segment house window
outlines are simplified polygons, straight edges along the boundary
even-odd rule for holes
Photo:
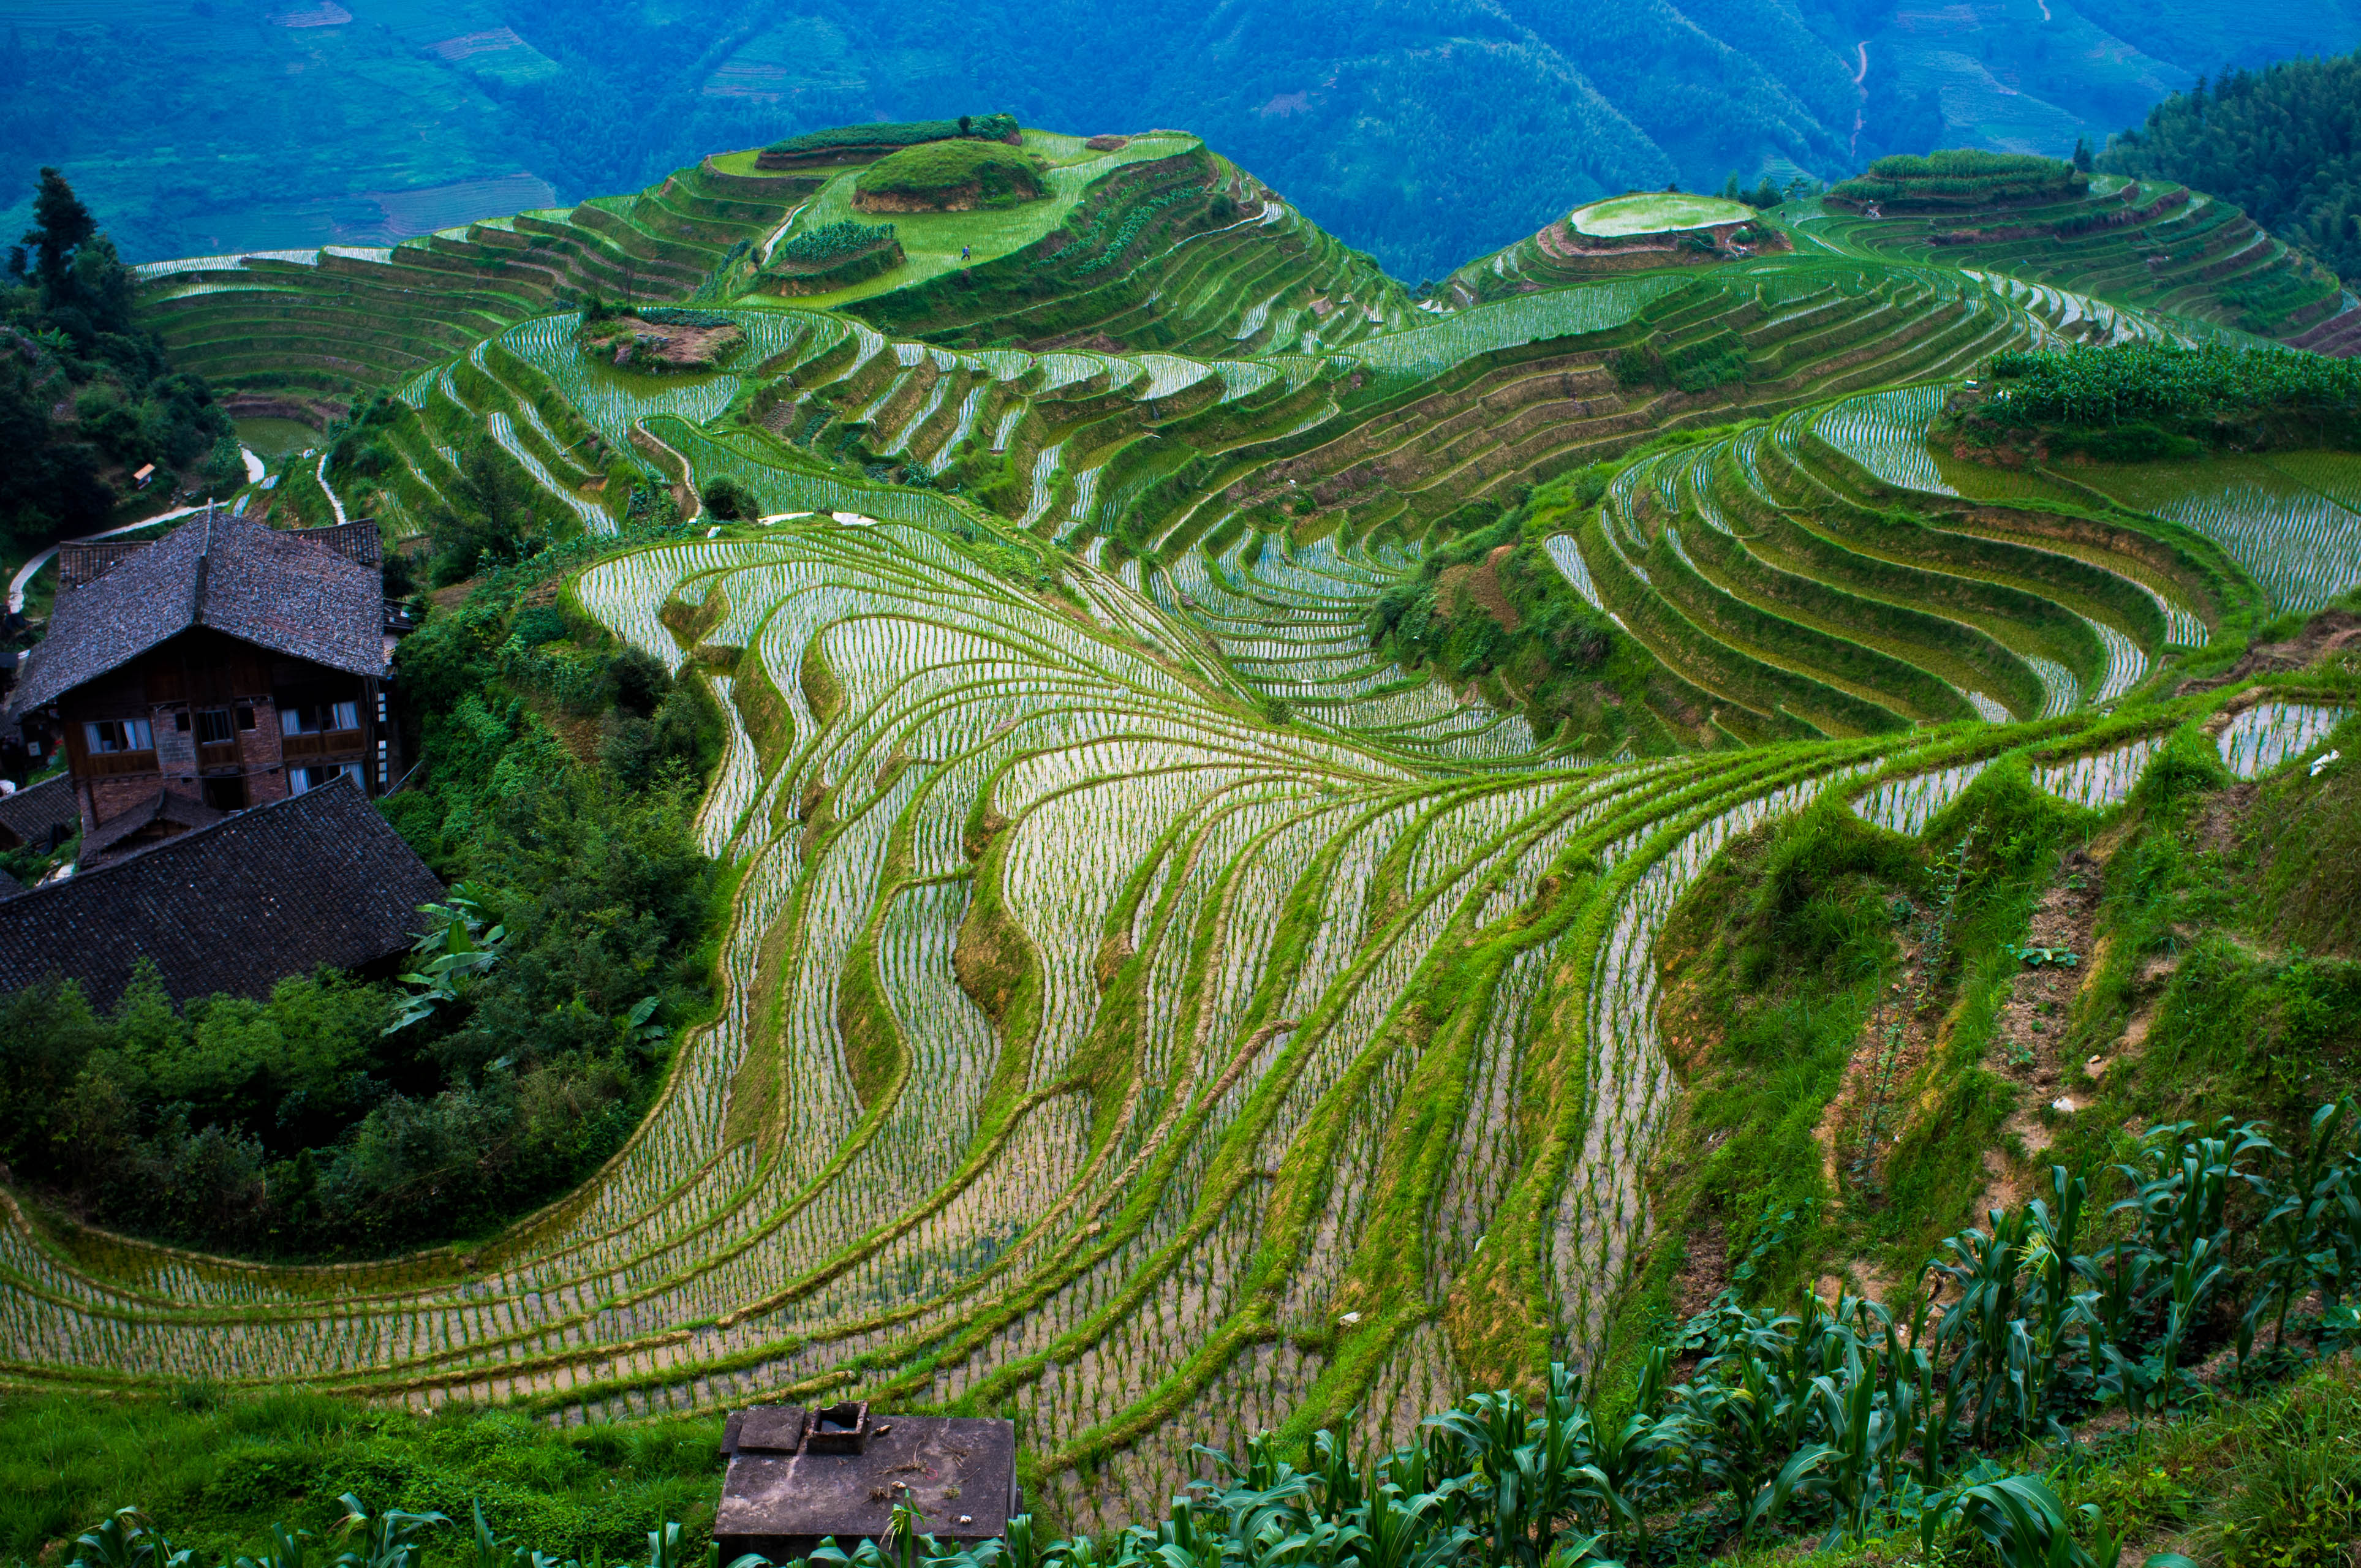
[[[197,710],[195,716],[197,739],[200,744],[218,744],[231,741],[234,738],[231,713],[225,709]]]
[[[346,762],[335,764],[324,764],[290,770],[290,774],[294,793],[299,795],[331,783],[340,776],[350,776],[357,784],[364,782],[359,763]]]
[[[153,750],[151,722],[144,718],[89,721],[84,724],[88,750],[93,754]]]
[[[282,736],[294,736],[336,730],[357,730],[359,727],[359,708],[357,701],[287,704],[280,708]]]
[[[256,717],[254,708],[250,706],[242,705],[236,708],[236,726],[239,731],[253,731],[256,728]]]

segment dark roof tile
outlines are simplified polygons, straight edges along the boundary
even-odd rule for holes
[[[0,904],[0,992],[18,990],[54,973],[77,980],[96,1006],[112,1005],[142,957],[157,964],[168,992],[178,1001],[223,992],[261,998],[280,979],[320,967],[356,968],[402,951],[421,924],[416,906],[443,898],[442,884],[350,780],[340,780],[300,795],[238,814]]]
[[[62,774],[0,797],[0,845],[5,845],[12,837],[16,843],[48,843],[53,828],[62,827],[68,839],[80,831],[80,811],[71,776]]]
[[[111,854],[118,844],[141,829],[161,821],[189,830],[216,823],[228,815],[195,797],[161,785],[146,799],[124,810],[83,836],[78,852],[86,867]],[[142,845],[125,852],[137,852]]]
[[[59,592],[45,637],[32,652],[14,698],[14,712],[38,708],[192,627],[207,627],[271,651],[366,676],[382,676],[386,659],[382,579],[378,570],[347,558],[334,547],[225,513],[201,514],[82,587]]]

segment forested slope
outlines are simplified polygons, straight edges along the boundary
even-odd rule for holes
[[[2348,285],[2361,284],[2361,54],[2281,61],[2258,71],[2241,69],[2197,84],[2151,109],[2143,124],[2120,133],[2101,156],[2098,167],[2123,174],[2185,182],[2235,203],[2276,235],[2306,249],[2334,269]]]

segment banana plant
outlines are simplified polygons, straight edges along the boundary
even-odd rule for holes
[[[419,911],[433,922],[413,942],[412,951],[416,967],[398,978],[413,989],[403,997],[401,1011],[380,1033],[390,1036],[429,1017],[444,1003],[459,1000],[467,983],[490,970],[498,962],[508,934],[504,924],[487,927],[483,903],[488,895],[475,884],[463,883],[453,889],[448,904],[421,905]]]

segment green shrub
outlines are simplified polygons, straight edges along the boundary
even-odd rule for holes
[[[2188,455],[2188,438],[2224,433],[2242,445],[2256,444],[2258,432],[2329,444],[2349,444],[2361,420],[2361,363],[2277,349],[2235,349],[2212,344],[2199,348],[2142,343],[2037,351],[2010,350],[1993,356],[1992,372],[2001,386],[1975,410],[1976,418],[2012,429],[2060,426],[2081,430],[2064,443],[2096,456],[2125,458]]]
[[[1953,208],[2070,200],[2087,192],[2088,177],[2065,160],[1972,149],[1946,149],[1927,155],[1894,155],[1877,159],[1864,175],[1838,183],[1828,195],[1840,203],[1863,204],[1874,202],[1899,208]]]
[[[930,200],[948,199],[972,190],[981,205],[1007,205],[1038,198],[1045,192],[1038,169],[1028,155],[996,143],[970,140],[931,142],[896,152],[862,170],[855,179],[856,192],[868,196],[899,196]]]
[[[965,137],[1001,140],[1018,134],[1018,124],[1012,115],[997,113],[955,120],[867,124],[831,127],[803,134],[771,145],[765,151],[785,155],[823,152],[843,148],[906,147]]]
[[[869,225],[851,220],[842,220],[796,235],[778,247],[771,258],[792,263],[817,264],[855,255],[895,239],[895,225]]]

